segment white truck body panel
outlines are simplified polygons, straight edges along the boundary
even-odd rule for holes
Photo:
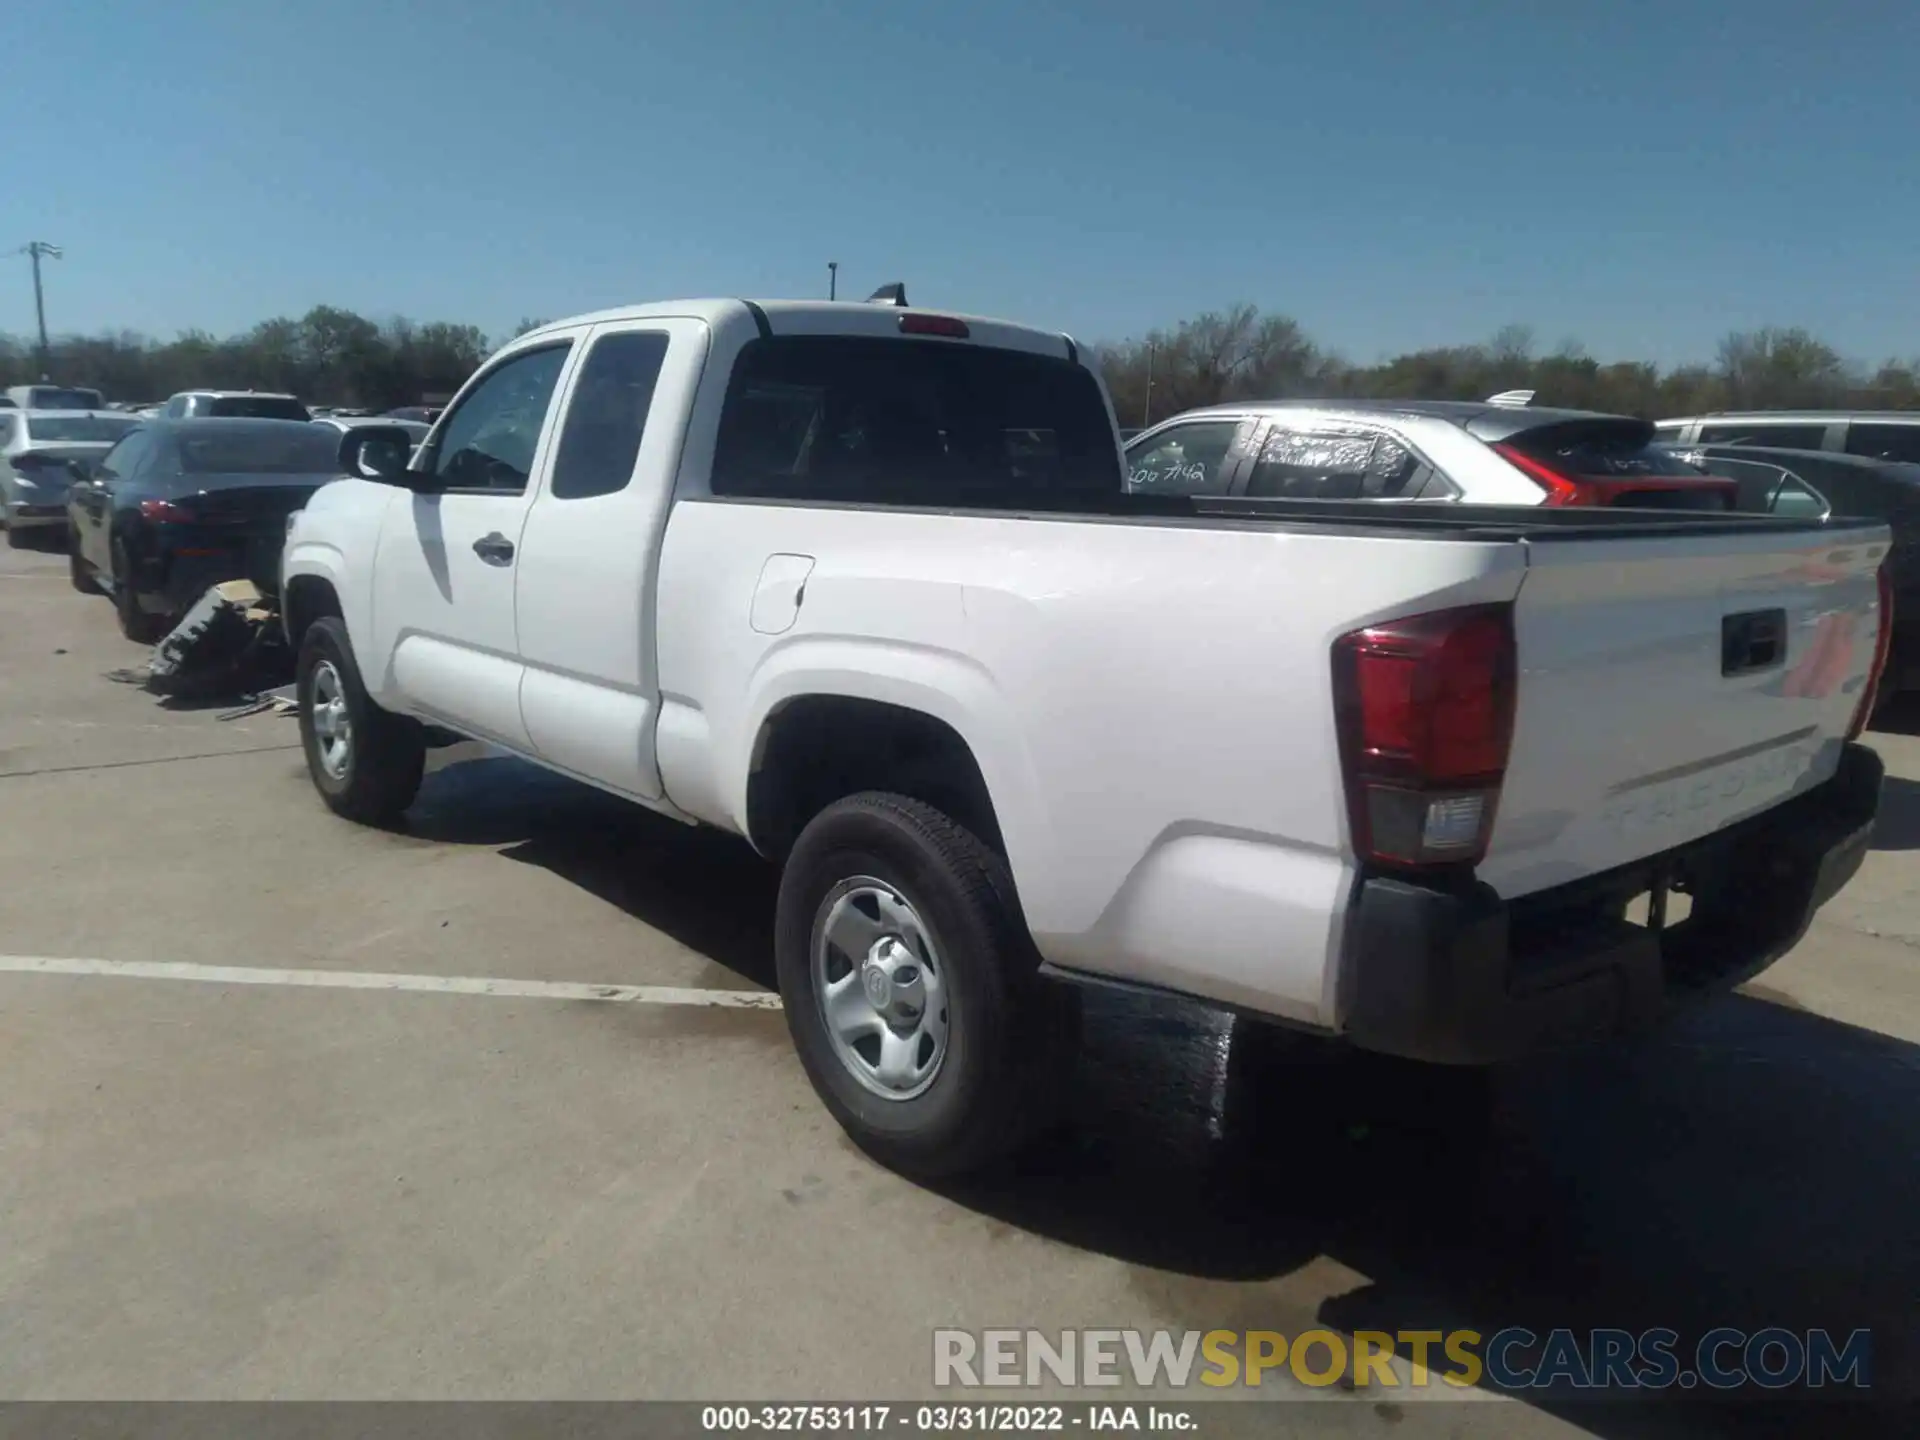
[[[1832,770],[1871,660],[1877,565],[1885,532],[1740,531],[1722,536],[1544,541],[1396,532],[1389,517],[1350,526],[1222,518],[1121,518],[740,500],[710,494],[717,428],[732,364],[759,324],[741,302],[715,301],[607,312],[521,336],[489,365],[560,339],[572,341],[523,494],[417,493],[355,480],[323,488],[289,534],[285,576],[324,579],[336,591],[368,688],[378,703],[480,737],[671,815],[748,833],[748,788],[770,722],[795,698],[839,695],[903,706],[945,722],[969,747],[986,781],[1028,924],[1043,955],[1061,967],[1170,988],[1338,1029],[1342,930],[1357,876],[1335,730],[1330,649],[1336,637],[1376,621],[1479,602],[1516,602],[1520,692],[1512,757],[1482,878],[1512,898],[1694,839],[1816,783]],[[588,344],[626,327],[671,337],[630,484],[585,501],[547,495],[557,430]],[[1730,682],[1719,674],[1721,616],[1775,606],[1787,609],[1792,657],[1846,635],[1805,695],[1779,693],[1789,667]],[[890,307],[768,305],[778,333],[897,335]],[[974,320],[972,342],[1061,356],[1062,337]],[[513,542],[512,565],[487,564],[471,547],[491,534]],[[483,368],[437,423],[436,438],[487,372]]]
[[[1877,592],[1875,573],[1888,548],[1884,532],[1866,524],[1854,533],[1535,542],[1515,616],[1521,672],[1514,741],[1489,854],[1476,873],[1508,899],[1599,872],[1700,838],[1818,784],[1832,774],[1872,664]],[[1787,664],[1730,679],[1721,674],[1721,617],[1776,608],[1787,612]]]

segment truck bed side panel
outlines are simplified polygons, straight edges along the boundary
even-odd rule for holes
[[[755,738],[784,701],[809,693],[852,695],[922,709],[951,725],[971,747],[989,785],[1034,938],[1053,962],[1329,1021],[1331,961],[1352,877],[1332,719],[1329,649],[1334,636],[1385,614],[1512,598],[1522,579],[1525,551],[1511,542],[1433,544],[1421,538],[1290,533],[1252,525],[1165,524],[683,499],[670,516],[660,572],[660,761],[667,796],[683,810],[742,831]],[[790,626],[772,634],[762,576],[807,574]]]

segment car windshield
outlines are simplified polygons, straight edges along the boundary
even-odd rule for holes
[[[94,415],[75,415],[71,416],[35,416],[27,422],[31,439],[36,442],[111,442],[119,439],[140,423],[137,418]]]
[[[218,434],[212,428],[178,437],[183,471],[199,474],[317,474],[337,471],[338,444],[325,432],[289,426],[286,430],[241,428]]]

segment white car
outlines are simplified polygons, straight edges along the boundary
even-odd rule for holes
[[[1887,634],[1881,524],[1609,509],[1479,508],[1130,494],[1109,401],[1072,341],[1056,333],[891,305],[718,300],[607,310],[518,336],[468,380],[408,470],[367,463],[371,426],[342,442],[349,479],[321,488],[290,525],[283,560],[286,630],[298,649],[299,726],[313,783],[330,808],[366,823],[398,818],[421,786],[426,725],[481,739],[675,819],[737,833],[781,866],[774,953],[788,1025],[815,1090],[856,1142],[889,1164],[923,1175],[977,1166],[1016,1144],[1046,1112],[1074,1043],[1072,978],[1179,992],[1414,1060],[1467,1066],[1650,1023],[1684,997],[1731,987],[1779,956],[1862,861],[1876,810],[1880,762],[1859,744]]]
[[[1241,402],[1184,412],[1126,439],[1130,488],[1145,493],[1327,501],[1384,500],[1559,507],[1622,507],[1719,511],[1733,509],[1732,482],[1701,473],[1656,444],[1653,424],[1632,417],[1532,406],[1533,393],[1518,390],[1482,402],[1383,400]]]
[[[64,529],[67,523],[67,496],[73,476],[71,462],[97,459],[139,423],[138,418],[114,411],[0,409],[0,515],[11,547],[23,548],[30,533],[39,529]]]

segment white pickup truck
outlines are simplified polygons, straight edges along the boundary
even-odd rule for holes
[[[1063,335],[897,305],[717,300],[630,307],[542,327],[506,345],[465,385],[404,471],[374,425],[342,440],[347,479],[325,486],[289,524],[282,583],[306,755],[318,791],[342,816],[391,823],[416,796],[429,725],[481,739],[684,822],[734,831],[781,867],[775,961],[793,1039],[816,1090],[853,1138],[887,1163],[923,1175],[978,1165],[1015,1144],[1043,1112],[1073,1047],[1074,977],[1178,993],[1415,1061],[1468,1066],[1642,1026],[1683,998],[1732,986],[1778,957],[1861,863],[1882,768],[1859,744],[1890,622],[1879,571],[1890,537],[1878,524],[1742,516],[1129,495],[1114,420],[1099,379]]]

